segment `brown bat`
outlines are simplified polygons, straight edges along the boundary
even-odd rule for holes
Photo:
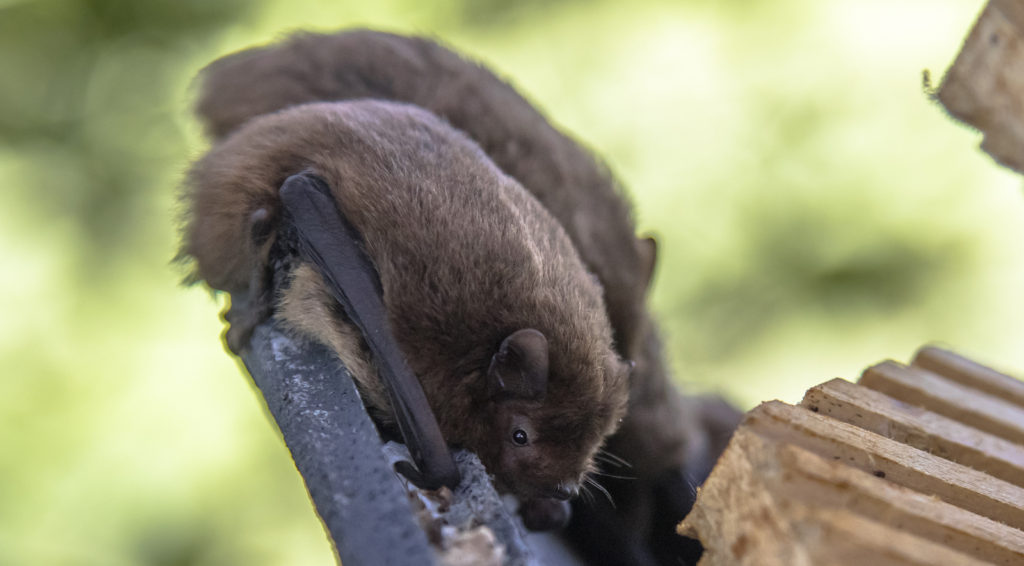
[[[181,257],[194,261],[193,279],[231,293],[229,344],[234,350],[245,347],[247,331],[271,310],[289,329],[329,345],[353,374],[373,415],[387,428],[402,423],[402,411],[434,413],[445,441],[475,451],[502,487],[527,497],[564,499],[576,493],[593,469],[593,456],[626,412],[629,366],[615,353],[599,285],[586,270],[561,226],[536,199],[494,165],[474,142],[430,113],[411,105],[374,101],[305,104],[251,120],[221,140],[192,168],[185,197],[188,206]],[[346,261],[346,241],[357,241],[380,280],[370,277],[361,287],[378,287],[387,322],[355,320],[336,291],[345,284]],[[359,328],[389,326],[395,344],[422,385],[429,408],[392,395],[383,379],[390,379]],[[342,289],[353,303],[366,295],[358,286]],[[351,234],[338,233],[338,223],[351,224]],[[421,433],[412,417],[413,435]]]
[[[373,98],[407,101],[431,110],[471,136],[503,170],[517,179],[561,222],[587,267],[600,279],[619,354],[637,364],[630,385],[630,409],[619,431],[608,440],[607,451],[629,462],[629,469],[608,461],[603,467],[636,480],[604,479],[618,506],[601,510],[576,506],[581,537],[589,539],[583,546],[600,563],[654,563],[659,559],[672,564],[678,551],[673,526],[683,517],[694,496],[694,485],[705,477],[740,418],[740,413],[720,400],[682,397],[669,380],[657,331],[644,303],[655,262],[654,239],[637,239],[628,201],[608,169],[572,139],[559,132],[516,91],[485,68],[429,40],[357,29],[331,35],[299,34],[275,46],[247,50],[218,60],[204,71],[199,111],[212,135],[225,135],[252,117],[307,101]]]

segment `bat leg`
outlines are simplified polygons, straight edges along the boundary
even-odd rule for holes
[[[270,317],[273,311],[273,273],[266,265],[258,264],[251,271],[248,292],[232,294],[230,306],[224,311],[223,318],[230,325],[224,337],[228,347],[236,355],[248,347],[254,328]],[[264,243],[271,233],[270,213],[265,208],[261,208],[250,215],[250,231],[254,245],[258,247]]]

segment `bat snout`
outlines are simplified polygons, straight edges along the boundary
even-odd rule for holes
[[[560,500],[568,500],[578,495],[580,490],[579,484],[575,482],[560,482],[556,487],[548,492],[547,496]]]

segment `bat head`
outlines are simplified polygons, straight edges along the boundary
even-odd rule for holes
[[[490,449],[481,451],[481,457],[503,487],[522,496],[563,499],[576,496],[594,470],[593,458],[605,438],[617,427],[625,412],[629,366],[610,351],[596,363],[581,358],[567,364],[573,352],[555,351],[561,344],[549,344],[545,335],[538,330],[526,328],[515,331],[503,340],[493,356],[486,374],[487,389],[489,397]]]

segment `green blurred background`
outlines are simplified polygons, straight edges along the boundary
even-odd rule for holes
[[[217,56],[303,28],[330,29],[355,25],[434,35],[489,63],[512,80],[553,118],[605,157],[632,192],[641,228],[659,235],[662,255],[653,296],[679,381],[693,390],[722,390],[745,409],[771,397],[796,402],[807,387],[835,376],[854,379],[865,365],[889,357],[906,360],[917,346],[935,340],[1020,374],[1024,365],[1024,200],[1020,177],[1001,169],[975,148],[980,136],[951,121],[921,88],[923,68],[938,76],[951,63],[982,1],[823,1],[615,2],[388,1],[0,0],[0,268],[0,368],[0,565],[331,564],[333,555],[287,454],[247,379],[220,345],[219,301],[202,290],[177,287],[180,273],[168,263],[175,249],[175,191],[187,164],[204,150],[204,140],[189,113],[195,71]]]

